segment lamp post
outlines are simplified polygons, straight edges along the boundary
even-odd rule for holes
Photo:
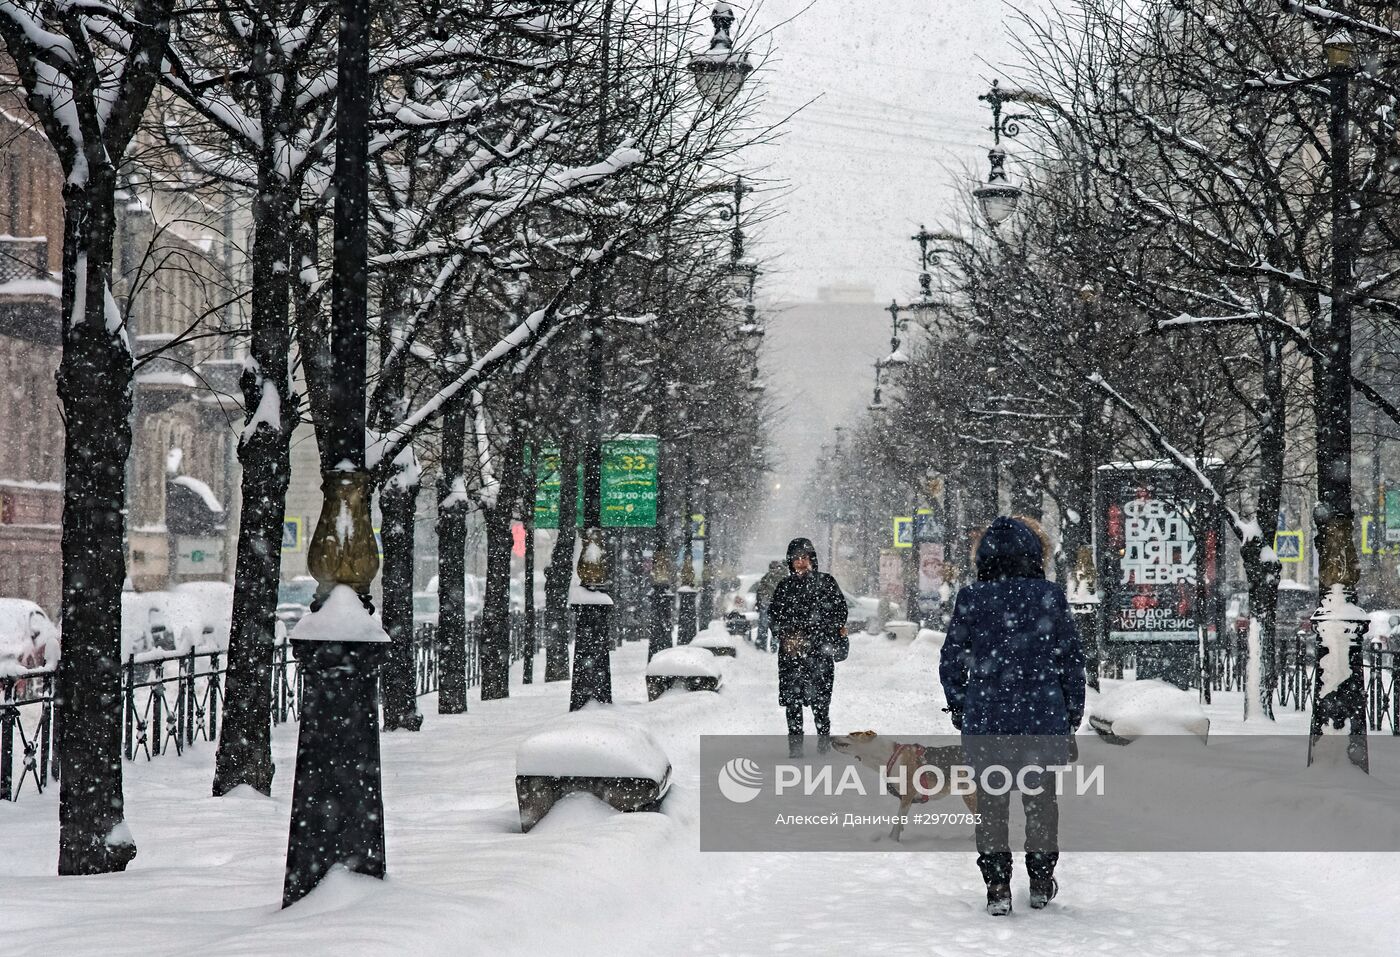
[[[689,66],[699,92],[710,105],[718,109],[727,105],[737,94],[752,68],[747,53],[734,51],[731,32],[735,19],[733,8],[727,3],[721,2],[714,5],[710,19],[715,30],[708,51],[692,56]]]
[[[989,129],[993,132],[994,144],[988,155],[990,166],[987,183],[973,191],[988,222],[995,227],[1009,218],[1015,211],[1022,193],[1021,189],[1008,180],[1004,167],[1006,155],[1000,146],[1002,137],[1015,138],[1020,132],[1019,120],[1027,118],[1027,114],[1012,114],[1003,116],[1002,105],[1020,98],[1018,94],[1001,90],[997,80],[993,80],[991,91],[979,96],[979,100],[989,103],[994,121]]]
[[[308,568],[319,584],[312,611],[300,621],[290,637],[304,685],[282,906],[301,900],[336,865],[381,879],[386,871],[377,708],[377,675],[389,652],[389,639],[370,611],[368,593],[380,563],[370,518],[371,483],[365,460],[365,407],[368,243],[369,7],[354,0],[341,0],[337,70],[333,293],[330,328],[333,371],[329,406],[334,411],[324,430],[323,506],[308,554]]]
[[[1356,230],[1350,171],[1349,85],[1356,54],[1355,42],[1344,30],[1330,34],[1324,41],[1329,96],[1328,143],[1331,196],[1331,236],[1330,311],[1319,318],[1323,328],[1314,335],[1319,345],[1313,364],[1318,493],[1314,516],[1321,602],[1312,620],[1319,639],[1307,763],[1311,764],[1325,736],[1344,733],[1347,737],[1346,753],[1352,764],[1368,771],[1362,641],[1367,625],[1366,613],[1354,603],[1360,567],[1354,541],[1351,471],[1352,445],[1351,391],[1352,315]]]

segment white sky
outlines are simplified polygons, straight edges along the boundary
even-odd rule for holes
[[[952,229],[963,212],[962,199],[973,184],[966,171],[985,176],[990,114],[977,97],[1013,52],[1005,30],[1014,8],[996,0],[750,0],[740,10],[740,36],[771,29],[776,54],[750,78],[762,92],[762,117],[774,122],[816,97],[816,101],[790,120],[779,144],[752,151],[750,158],[768,167],[767,176],[787,183],[789,192],[778,201],[781,213],[763,227],[755,252],[771,260],[763,289],[768,298],[810,300],[819,284],[852,283],[873,286],[878,299],[905,298],[917,289],[916,246],[908,239],[922,223]],[[1039,0],[1027,0],[1018,7],[1039,7]]]
[[[761,94],[761,117],[773,123],[815,98],[814,102],[791,119],[779,143],[746,152],[746,158],[765,167],[767,176],[786,185],[749,250],[766,261],[760,297],[768,327],[763,363],[778,418],[773,432],[775,464],[761,526],[753,542],[747,570],[759,570],[796,533],[822,540],[826,529],[813,521],[803,488],[823,444],[832,441],[836,424],[852,425],[871,398],[874,359],[888,353],[889,319],[882,309],[893,297],[905,302],[917,292],[917,246],[909,239],[921,224],[954,231],[967,212],[966,195],[986,172],[990,112],[977,98],[1014,52],[1006,30],[1015,10],[996,0],[748,0],[740,16],[740,41],[757,31],[772,30],[775,55],[750,78]],[[868,285],[875,293],[870,306],[805,307],[791,304],[815,299],[819,285]]]

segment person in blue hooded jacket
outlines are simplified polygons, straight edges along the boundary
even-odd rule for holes
[[[1010,767],[1066,765],[1070,760],[1072,736],[1082,719],[1085,697],[1085,661],[1079,635],[1063,589],[1045,578],[1043,549],[1039,535],[1021,520],[1000,516],[986,529],[976,550],[976,581],[959,590],[941,655],[939,674],[954,727],[961,731],[968,759],[980,768],[993,763]],[[1027,819],[1026,864],[1030,879],[1032,908],[1043,908],[1056,893],[1058,811],[1051,777],[1029,779],[1021,796]],[[978,793],[977,861],[987,887],[988,912],[998,916],[1010,913],[1012,857],[1008,845],[1009,794]]]

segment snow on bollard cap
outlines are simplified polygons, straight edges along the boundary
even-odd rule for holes
[[[389,639],[378,619],[366,609],[357,592],[349,586],[341,584],[335,586],[320,608],[303,616],[288,636],[294,641],[352,642],[357,643],[387,643]]]

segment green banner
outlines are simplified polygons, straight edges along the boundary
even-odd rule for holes
[[[1384,497],[1385,505],[1384,517],[1385,521],[1385,542],[1390,543],[1400,542],[1400,491],[1387,490]]]
[[[602,523],[604,527],[652,527],[656,521],[658,439],[653,435],[630,435],[607,440],[603,443],[601,497]],[[553,448],[543,448],[535,464],[536,474],[535,528],[552,529],[558,527],[561,483],[559,451]],[[583,473],[580,464],[577,485],[576,526],[581,526],[583,510]]]

